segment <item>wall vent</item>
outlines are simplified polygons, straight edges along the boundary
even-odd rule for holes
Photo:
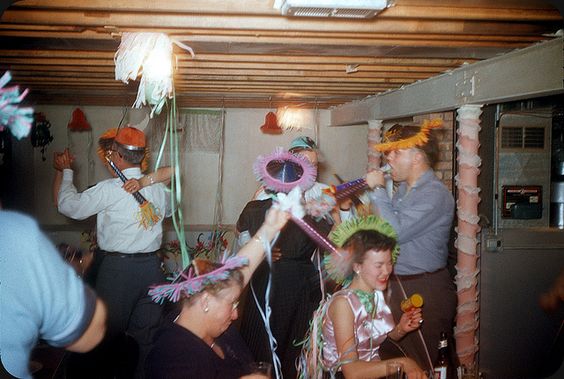
[[[545,147],[545,127],[533,127],[511,126],[506,126],[502,128],[501,141],[501,149],[536,149],[543,150]]]

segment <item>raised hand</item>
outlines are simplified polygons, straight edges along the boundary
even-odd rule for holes
[[[68,148],[67,148],[62,152],[55,152],[54,155],[53,165],[56,170],[61,171],[65,169],[71,169],[72,163],[73,163],[75,158],[70,152]]]
[[[131,193],[137,192],[143,187],[138,179],[133,179],[133,178],[127,180],[122,187],[126,192]]]

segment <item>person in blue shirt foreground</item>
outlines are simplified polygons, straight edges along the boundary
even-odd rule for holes
[[[85,352],[95,347],[101,340],[105,333],[106,325],[106,307],[90,288],[84,284],[72,267],[65,262],[55,247],[40,230],[36,222],[27,215],[11,211],[0,210],[0,377],[32,378],[29,368],[30,354],[40,338],[52,346],[62,347],[75,352]]]

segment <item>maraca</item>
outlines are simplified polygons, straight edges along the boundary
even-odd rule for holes
[[[400,306],[401,310],[404,312],[408,312],[413,309],[416,308],[420,308],[423,304],[423,298],[420,294],[416,293],[415,293],[408,298],[401,301]]]

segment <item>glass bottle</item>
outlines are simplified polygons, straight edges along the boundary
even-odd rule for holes
[[[434,364],[434,379],[455,379],[452,375],[452,361],[449,354],[448,339],[447,333],[443,331],[440,335],[440,338],[438,346],[438,355],[436,360]]]

